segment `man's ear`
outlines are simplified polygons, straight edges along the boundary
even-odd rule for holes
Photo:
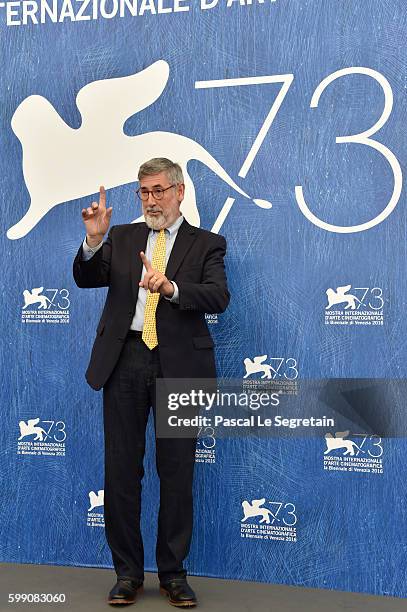
[[[177,192],[178,198],[181,203],[184,198],[185,194],[185,184],[183,183],[181,183],[177,185]]]

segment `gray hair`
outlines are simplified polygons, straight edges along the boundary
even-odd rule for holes
[[[178,184],[184,183],[184,178],[182,170],[179,164],[172,161],[166,158],[154,158],[148,161],[147,161],[140,166],[138,174],[138,179],[139,181],[147,176],[158,174],[162,172],[166,172],[168,178],[171,183]]]

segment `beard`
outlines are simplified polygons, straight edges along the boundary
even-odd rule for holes
[[[144,215],[145,221],[147,225],[150,229],[157,230],[158,230],[162,229],[165,225],[167,220],[161,210],[159,215],[153,216],[148,214],[148,209]]]

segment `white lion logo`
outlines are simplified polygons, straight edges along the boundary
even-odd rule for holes
[[[127,119],[153,104],[163,93],[169,77],[169,67],[166,61],[159,60],[140,72],[129,76],[96,81],[87,84],[77,94],[76,103],[82,118],[81,127],[74,129],[67,125],[50,102],[42,96],[32,95],[23,100],[12,117],[11,127],[23,146],[23,174],[31,200],[27,213],[6,232],[9,239],[17,239],[26,236],[51,209],[61,203],[85,197],[96,192],[102,183],[108,189],[136,181],[138,168],[145,160],[155,157],[175,158],[182,168],[185,176],[186,194],[181,209],[187,221],[196,226],[200,225],[200,216],[196,205],[194,185],[187,171],[187,162],[192,159],[202,162],[239,194],[250,198],[232,179],[217,161],[197,142],[179,134],[168,132],[150,132],[129,136],[124,133],[123,127]],[[262,208],[271,208],[271,203],[255,198],[254,203]],[[221,216],[223,222],[229,211],[222,210],[215,224]],[[136,221],[145,219],[142,215]]]
[[[31,435],[35,435],[34,441],[35,440],[43,441],[47,434],[43,428],[37,426],[41,418],[34,419],[29,419],[26,424],[23,420],[19,422],[20,436],[17,440],[22,440],[23,438]]]
[[[44,288],[43,286],[38,288],[34,288],[30,291],[26,290],[23,291],[24,302],[23,309],[27,309],[27,306],[32,305],[37,303],[39,304],[38,309],[47,309],[47,302],[51,303],[48,297],[44,296],[45,295],[40,295]]]
[[[261,516],[263,518],[258,522],[263,523],[270,524],[270,515],[274,516],[270,510],[266,508],[259,508],[266,502],[265,498],[263,498],[258,500],[254,500],[250,503],[246,500],[242,502],[242,505],[244,516],[241,520],[241,523],[251,517]]]
[[[327,289],[326,293],[328,298],[328,304],[325,309],[328,309],[337,304],[345,303],[345,309],[349,309],[356,310],[356,300],[360,304],[364,305],[355,295],[351,294],[346,294],[351,288],[351,284],[346,286],[338,287],[335,292],[332,288]]]
[[[335,432],[334,436],[330,433],[326,433],[325,437],[327,448],[324,452],[324,454],[328,454],[333,450],[341,449],[345,449],[344,456],[347,455],[355,456],[355,448],[360,452],[365,453],[353,440],[344,440],[349,434],[349,430],[342,432]]]
[[[88,510],[88,512],[92,511],[94,508],[103,506],[104,504],[104,490],[99,490],[97,493],[93,491],[90,491],[89,494],[90,507]]]
[[[267,355],[253,357],[253,361],[249,358],[245,358],[243,362],[245,366],[246,372],[243,378],[247,378],[250,374],[263,373],[261,377],[263,380],[264,378],[271,379],[272,377],[272,366],[263,362],[267,359]]]

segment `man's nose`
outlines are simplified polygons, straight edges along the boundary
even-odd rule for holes
[[[154,192],[150,191],[148,193],[148,198],[147,203],[150,203],[150,195],[151,197],[151,201],[154,205],[156,202],[156,200],[154,198],[153,193]]]

